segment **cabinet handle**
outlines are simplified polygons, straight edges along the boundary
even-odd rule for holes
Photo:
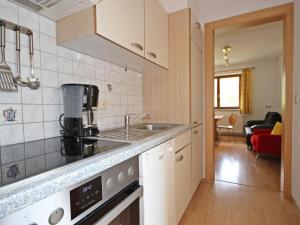
[[[194,125],[198,124],[198,121],[194,121],[193,123]]]
[[[177,160],[175,161],[179,162],[183,160],[185,158],[183,157],[185,156],[181,155],[175,159]]]
[[[193,134],[198,134],[198,133],[197,129],[196,131],[193,131]]]
[[[151,56],[156,59],[157,57],[157,56],[155,53],[151,52],[147,52],[148,55]]]
[[[164,155],[159,156],[159,160],[161,160],[165,158],[166,154],[162,154]]]
[[[195,23],[195,24],[198,29],[201,29],[201,24],[198,22]]]
[[[137,43],[131,43],[131,46],[135,47],[142,51],[143,51],[143,46],[141,44]]]

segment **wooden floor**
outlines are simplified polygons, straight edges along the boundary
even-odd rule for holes
[[[190,204],[179,224],[180,225],[300,225],[300,218],[290,201],[284,198],[280,192],[265,190],[258,188],[217,181],[213,184],[201,183]]]
[[[245,143],[245,138],[241,137],[231,137],[231,138],[224,136],[220,144],[216,146],[215,153],[216,153],[215,162],[215,176],[216,180],[224,181],[229,182],[257,187],[265,189],[272,190],[280,191],[280,163],[281,163],[279,158],[263,156],[258,159],[256,163],[255,162],[256,153],[247,150],[247,147]]]

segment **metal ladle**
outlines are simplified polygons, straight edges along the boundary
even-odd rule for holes
[[[32,89],[37,89],[40,87],[40,83],[38,79],[34,75],[34,60],[33,53],[34,55],[33,48],[33,37],[32,32],[28,32],[27,34],[29,37],[29,48],[30,62],[30,66],[31,68],[30,77],[25,78],[25,79],[21,77],[21,69],[20,54],[21,50],[20,39],[20,29],[19,27],[15,27],[14,29],[16,33],[16,44],[17,64],[17,76],[15,79],[18,85],[28,87]]]

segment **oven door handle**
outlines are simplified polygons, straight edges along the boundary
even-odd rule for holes
[[[122,201],[109,212],[93,225],[106,225],[113,221],[116,217],[133,203],[136,199],[140,198],[143,194],[143,187],[141,186],[130,195]]]

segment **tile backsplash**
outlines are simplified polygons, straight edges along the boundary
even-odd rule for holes
[[[34,38],[34,60],[35,68],[34,72],[41,82],[41,87],[37,90],[33,90],[20,86],[18,92],[14,93],[0,92],[0,145],[5,145],[54,137],[59,135],[60,128],[58,120],[61,113],[63,113],[63,102],[61,92],[60,85],[66,83],[75,83],[94,84],[98,86],[100,91],[99,96],[99,101],[104,102],[105,107],[99,107],[95,113],[95,119],[100,129],[106,129],[123,125],[123,118],[125,114],[138,114],[143,111],[142,96],[142,74],[122,68],[118,66],[56,45],[56,27],[55,22],[14,4],[6,0],[0,0],[0,18],[1,18],[32,29]],[[15,36],[14,31],[6,30],[6,61],[15,74],[16,69]],[[28,39],[25,35],[21,35],[21,73],[23,77],[29,76],[29,69]],[[17,111],[15,121],[7,121],[3,115],[3,111],[11,107]]]

